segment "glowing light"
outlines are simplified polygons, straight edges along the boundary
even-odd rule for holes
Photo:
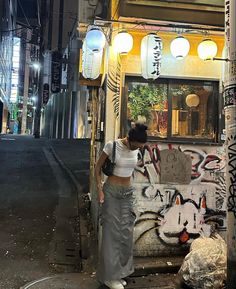
[[[198,54],[198,56],[203,60],[210,60],[214,58],[216,56],[217,52],[217,46],[215,42],[210,39],[204,39],[198,46],[198,50],[197,48]]]
[[[84,78],[89,79],[95,79],[99,77],[100,73],[101,66],[102,62],[103,50],[102,50],[99,52],[94,52],[89,49],[87,49],[87,44],[86,40],[85,40],[82,47],[82,74]]]
[[[87,44],[87,48],[91,50],[93,52],[99,52],[103,49],[105,45],[106,39],[104,34],[99,27],[94,26],[87,32],[85,40]]]
[[[147,35],[142,39],[141,46],[141,70],[142,76],[146,79],[157,79],[160,75],[161,58],[162,48],[162,42],[161,38],[154,33],[152,33]]]
[[[196,94],[189,94],[188,96],[187,94],[186,101],[185,99],[187,105],[190,107],[197,107],[199,105],[200,101],[199,96]]]
[[[114,38],[114,43],[113,43],[115,51],[121,54],[126,54],[132,49],[133,45],[133,37],[129,33],[125,31],[120,31]]]
[[[188,40],[182,36],[178,36],[172,41],[170,46],[171,54],[177,59],[183,59],[188,53],[190,49],[190,45]]]

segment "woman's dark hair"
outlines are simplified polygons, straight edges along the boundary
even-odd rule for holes
[[[147,126],[143,124],[139,123],[135,123],[135,126],[129,130],[128,135],[129,141],[144,143],[148,142],[147,141],[147,134],[146,129],[147,131]]]

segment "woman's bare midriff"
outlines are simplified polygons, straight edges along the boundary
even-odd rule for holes
[[[107,180],[108,183],[118,185],[125,186],[129,187],[127,186],[130,186],[131,182],[131,177],[121,177],[113,175],[111,176],[109,176]]]

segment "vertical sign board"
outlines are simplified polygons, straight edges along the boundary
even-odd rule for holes
[[[60,52],[59,51],[55,51],[52,53],[52,57],[51,74],[51,92],[54,93],[59,93],[61,88],[61,71],[62,65],[61,60],[62,56]]]
[[[47,103],[49,99],[49,84],[48,83],[44,83],[43,86],[43,105],[45,106]]]

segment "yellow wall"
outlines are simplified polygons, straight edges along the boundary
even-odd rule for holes
[[[204,61],[199,58],[197,54],[197,45],[205,38],[201,35],[190,35],[184,34],[183,36],[189,40],[190,44],[190,52],[184,59],[180,60],[175,59],[171,54],[170,49],[170,42],[178,35],[175,33],[165,33],[161,32],[157,34],[162,38],[163,44],[163,49],[161,71],[161,76],[191,78],[201,78],[216,79],[220,79],[222,61]],[[131,32],[134,38],[134,44],[133,48],[125,58],[123,58],[124,69],[127,74],[141,75],[140,57],[140,53],[141,39],[148,33],[143,33]],[[224,44],[224,37],[218,36],[209,37],[216,42],[218,47],[218,52],[217,57],[221,57],[222,52]]]
[[[171,54],[170,49],[170,43],[178,34],[167,32],[161,32],[157,34],[161,37],[163,44],[163,49],[161,69],[161,73],[160,77],[185,78],[207,79],[218,80],[221,78],[221,72],[224,61],[204,61],[199,58],[197,54],[197,49],[198,45],[204,38],[202,35],[183,35],[189,40],[191,49],[188,55],[184,59],[180,60],[175,59]],[[130,32],[134,38],[134,45],[132,50],[125,56],[119,57],[115,52],[112,45],[108,50],[107,65],[105,65],[104,73],[108,76],[108,81],[111,77],[114,83],[118,78],[120,82],[120,86],[124,85],[124,75],[134,75],[141,76],[140,53],[141,40],[148,32],[143,33],[139,31]],[[114,115],[114,92],[109,89],[109,86],[107,91],[106,112],[106,141],[113,139],[118,135],[120,119],[120,114],[118,117]],[[216,36],[210,38],[218,44],[218,52],[217,57],[221,57],[224,44],[224,37]],[[119,105],[121,110],[123,92],[121,88],[120,93]],[[118,69],[118,59],[120,59],[121,65],[121,70]],[[118,32],[119,28],[114,30],[115,32],[113,36]]]

